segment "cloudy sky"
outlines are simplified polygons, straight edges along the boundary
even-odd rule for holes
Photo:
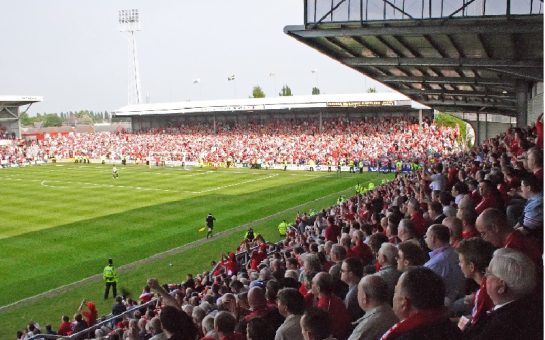
[[[31,106],[30,113],[55,112],[87,109],[97,111],[114,110],[127,104],[128,80],[128,39],[126,34],[119,31],[118,10],[138,8],[141,14],[142,31],[138,32],[136,38],[144,101],[161,102],[186,100],[238,98],[249,97],[253,85],[260,85],[268,96],[276,95],[283,84],[288,84],[295,95],[309,93],[316,82],[323,93],[359,93],[372,86],[383,92],[388,89],[287,36],[282,29],[287,25],[299,25],[303,23],[303,1],[297,0],[146,0],[103,0],[85,1],[63,0],[48,1],[38,0],[18,0],[0,2],[0,27],[3,49],[0,55],[0,95],[39,95],[44,97],[44,102]],[[227,82],[227,76],[236,75],[236,82]]]

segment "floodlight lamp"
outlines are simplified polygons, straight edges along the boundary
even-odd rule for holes
[[[137,9],[132,9],[130,10],[119,10],[119,22],[121,31],[125,31],[129,32],[140,31],[139,10]]]

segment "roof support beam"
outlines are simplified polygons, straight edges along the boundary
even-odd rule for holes
[[[492,59],[470,58],[403,58],[353,58],[342,60],[343,63],[352,66],[417,66],[440,67],[479,67],[502,68],[543,68],[542,62],[530,60],[519,61],[508,59]]]
[[[18,119],[19,117],[17,113],[12,111],[12,109],[17,109],[16,107],[8,106],[0,106],[0,112],[3,112],[1,111],[8,113],[13,118],[8,117],[4,117],[4,118],[9,120]]]
[[[429,106],[452,106],[457,107],[455,106],[462,107],[489,107],[507,110],[511,110],[516,111],[516,104],[510,105],[503,105],[496,103],[492,103],[472,101],[467,101],[445,100],[419,100],[420,103]]]
[[[426,90],[422,91],[416,90],[403,90],[403,93],[407,95],[428,95],[449,96],[453,96],[476,97],[485,97],[497,99],[502,99],[507,100],[513,97],[507,94],[504,94],[500,92],[494,92],[472,91],[452,91],[444,90],[446,91],[438,90]]]
[[[360,37],[353,37],[353,39],[361,45],[361,46],[369,51],[369,53],[375,57],[378,57],[382,58],[386,56],[382,55],[379,51],[368,44],[365,40]],[[409,77],[409,73],[400,68],[398,68],[399,72]],[[395,74],[391,72],[390,72],[390,74]],[[385,74],[384,71],[383,74]]]
[[[395,25],[387,26],[384,24],[379,26],[367,27],[342,28],[320,29],[308,29],[301,25],[286,26],[284,29],[285,33],[305,38],[314,38],[338,36],[350,36],[354,35],[365,36],[390,35],[397,35],[410,36],[428,34],[486,34],[503,33],[507,34],[516,33],[541,33],[543,30],[543,17],[538,18],[534,15],[517,18],[490,20],[486,22],[468,19],[469,20],[457,19],[455,25],[451,22],[443,25],[439,25],[439,20],[428,20],[433,26],[423,24],[417,25]]]
[[[534,81],[543,81],[543,69],[539,70],[537,70],[534,72],[530,72],[529,70],[510,68],[501,68],[489,67],[486,69],[496,72],[505,74],[519,78],[521,78]]]
[[[498,114],[506,115],[511,117],[516,116],[516,110],[508,109],[495,109],[491,107],[480,107],[476,106],[473,108],[469,107],[463,108],[463,112],[485,113]],[[435,105],[434,108],[440,111],[449,112],[459,112],[461,111],[460,107],[456,107],[451,105]]]
[[[415,76],[409,77],[385,76],[380,76],[375,79],[380,82],[391,83],[405,82],[408,83],[428,83],[445,84],[486,85],[514,86],[514,81],[508,80],[497,79],[489,78],[480,78],[458,77],[419,77]]]

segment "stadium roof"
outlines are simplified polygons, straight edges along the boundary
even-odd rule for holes
[[[30,104],[37,102],[42,102],[44,97],[40,96],[27,96],[5,95],[0,95],[0,108],[3,107],[15,107]]]
[[[399,107],[405,109],[430,109],[409,99],[409,98],[399,93],[392,92],[388,93],[337,94],[298,96],[285,96],[270,98],[257,98],[222,100],[192,101],[146,104],[129,105],[114,111],[115,116],[131,116],[146,115],[179,114],[212,113],[249,112],[275,110],[310,109],[359,108]]]
[[[5,95],[0,95],[0,122],[18,121],[20,112],[18,107],[25,105],[31,105],[36,102],[40,102],[44,100],[42,96],[27,96]],[[15,132],[18,136],[18,127]],[[13,132],[13,128],[9,129]]]
[[[521,1],[498,0],[486,2],[464,1],[425,1],[395,3],[387,0],[370,2],[366,8],[367,2],[326,1],[305,0],[305,25],[284,27],[285,33],[326,55],[406,95],[416,101],[442,111],[488,112],[514,116],[520,111],[521,95],[528,91],[528,82],[543,81],[543,26],[542,1],[535,1],[527,6]]]

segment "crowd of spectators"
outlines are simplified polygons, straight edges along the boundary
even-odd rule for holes
[[[370,164],[387,159],[392,161],[403,160],[421,162],[437,154],[448,155],[461,151],[456,141],[458,134],[457,128],[439,127],[428,121],[421,124],[412,119],[391,118],[323,119],[321,132],[318,120],[275,120],[262,123],[217,123],[215,132],[209,124],[194,123],[173,128],[155,129],[130,134],[118,132],[84,133],[57,136],[30,142],[13,141],[9,147],[0,147],[0,161],[3,165],[32,163],[37,160],[80,158],[119,161],[124,159],[130,162],[143,163],[151,157],[160,157],[162,161],[204,162],[208,163],[235,162],[250,164],[311,164],[347,164],[351,161],[363,161]]]
[[[116,320],[115,324],[98,328],[93,336],[98,339],[252,339],[256,340],[311,339],[543,339],[543,187],[543,142],[536,139],[541,130],[512,128],[502,135],[488,140],[467,152],[444,153],[440,159],[421,170],[406,174],[400,173],[391,181],[353,196],[312,216],[298,215],[282,240],[276,245],[268,244],[260,237],[242,244],[238,251],[251,251],[250,261],[239,262],[234,252],[222,259],[215,271],[188,276],[184,283],[162,285],[155,279],[149,279],[140,299],[158,298],[155,303]],[[112,311],[116,315],[137,303],[119,297]]]

